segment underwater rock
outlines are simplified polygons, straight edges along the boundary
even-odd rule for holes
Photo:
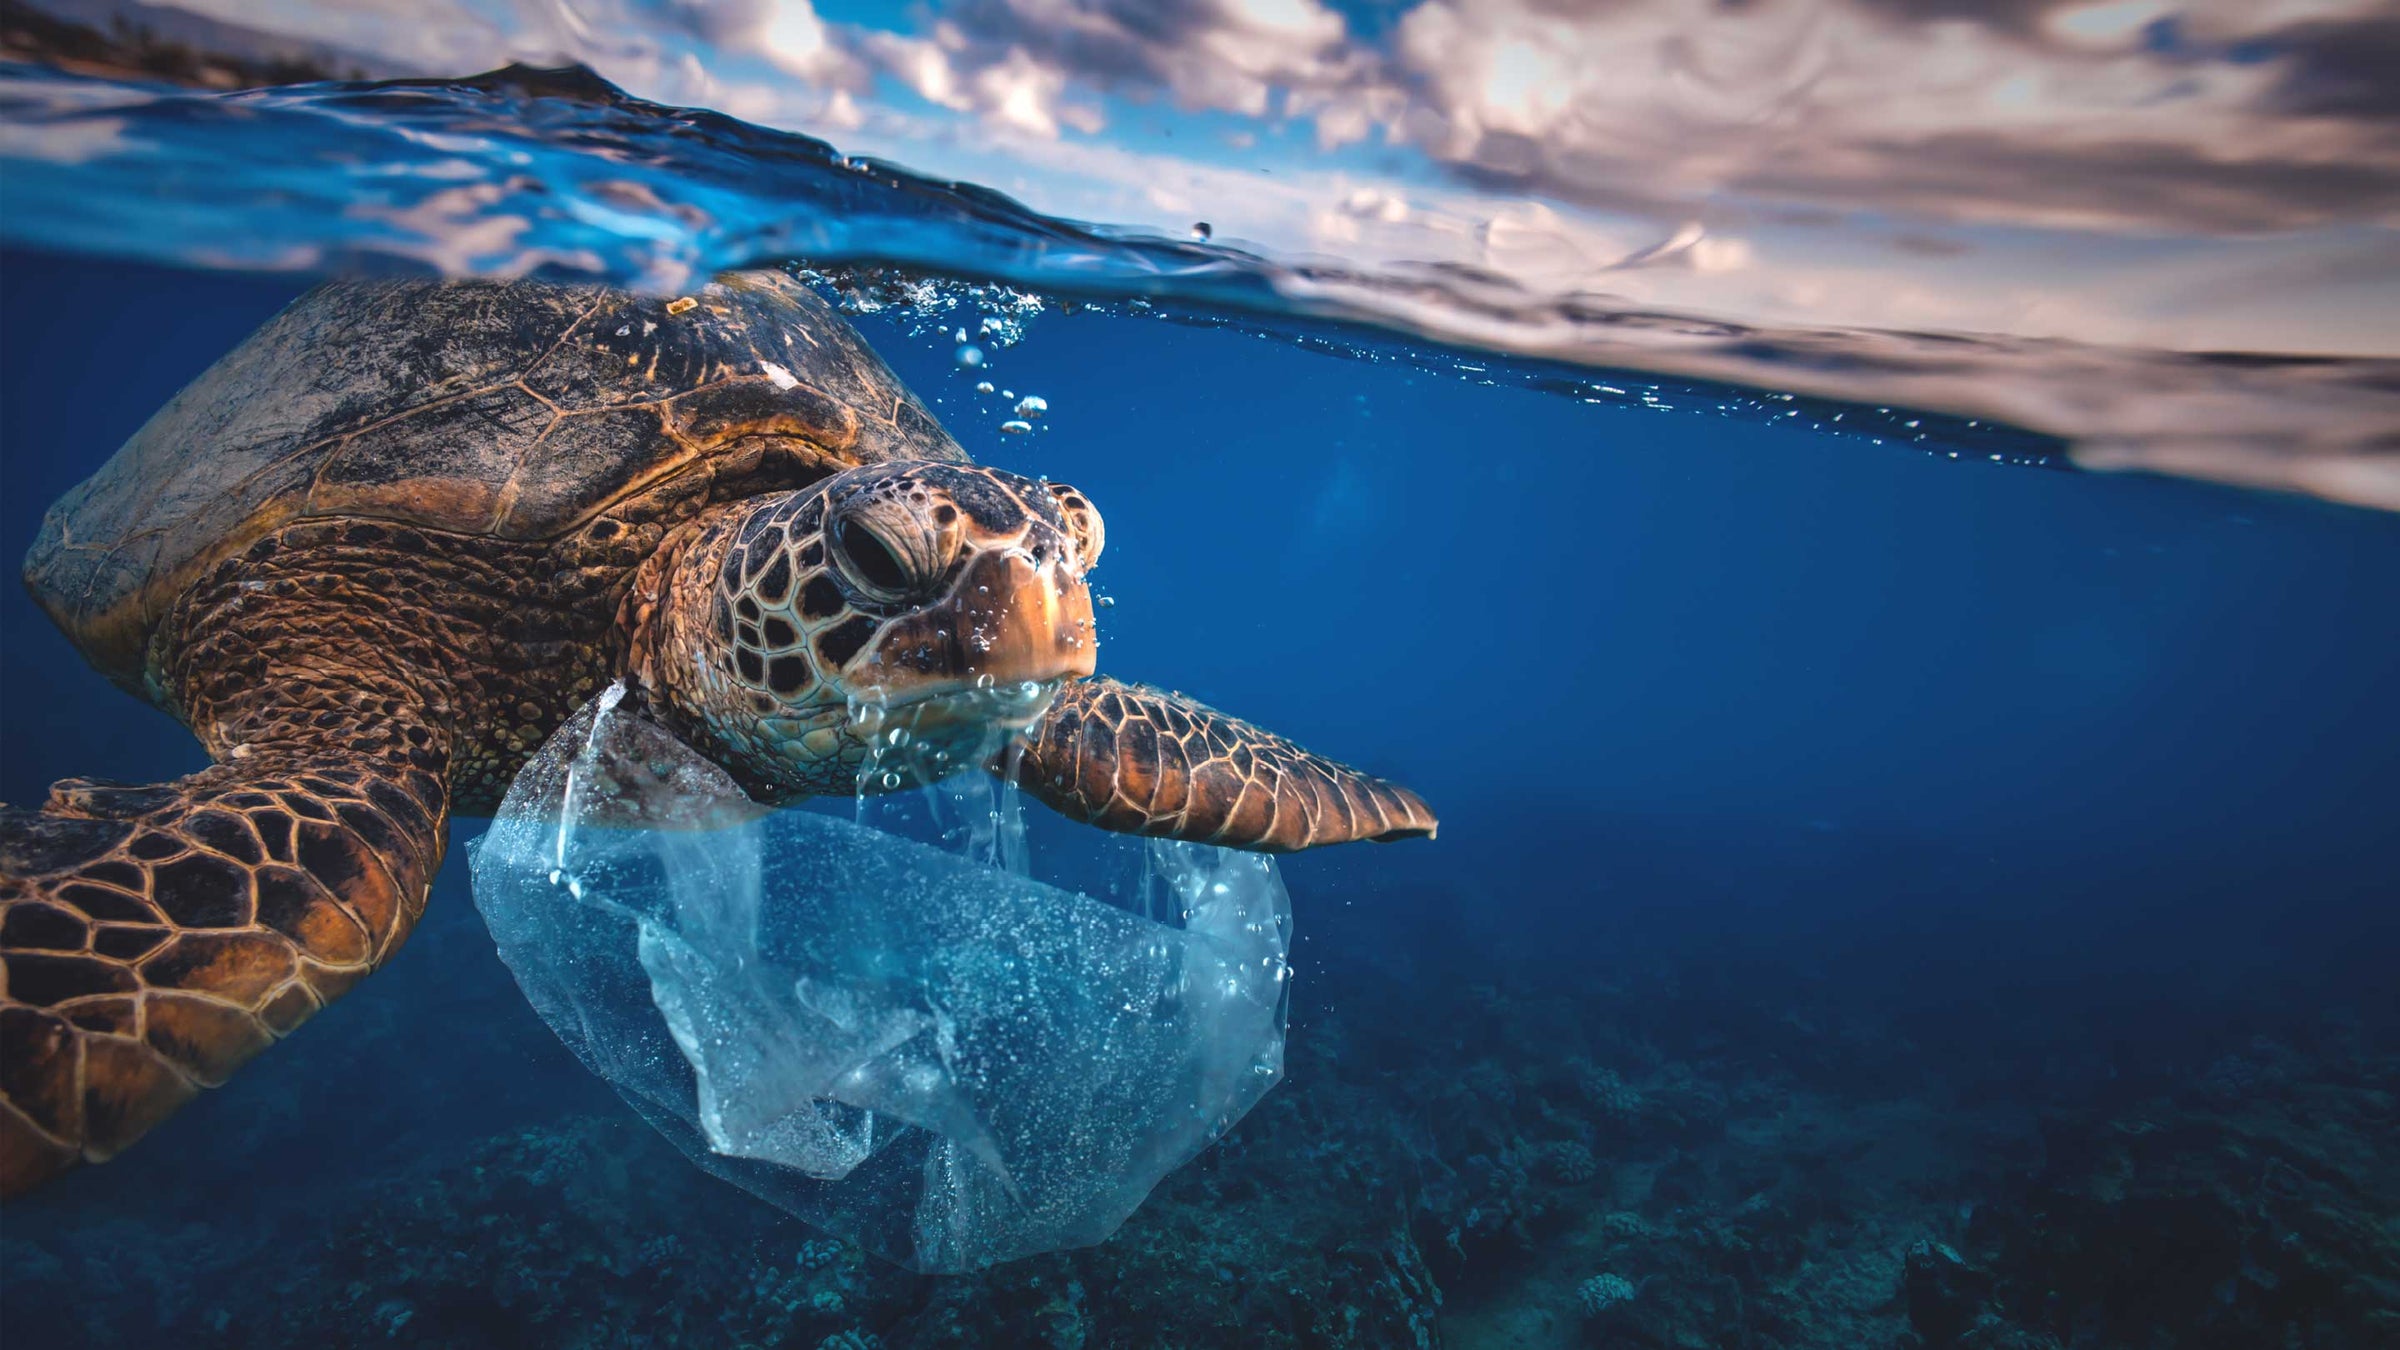
[[[1317,913],[1286,1078],[1227,1137],[1168,1178],[1109,1242],[948,1277],[907,1273],[717,1184],[567,1061],[496,967],[472,1005],[434,1007],[468,962],[425,941],[488,946],[455,876],[395,969],[325,1015],[354,1017],[341,1036],[299,1036],[289,1053],[329,1059],[290,1076],[292,1129],[280,1149],[196,1140],[190,1147],[263,1162],[229,1174],[253,1190],[245,1201],[160,1184],[180,1219],[87,1205],[70,1224],[34,1205],[0,1224],[8,1346],[167,1344],[213,1350],[279,1345],[677,1350],[693,1345],[813,1350],[830,1335],[874,1334],[888,1350],[1080,1344],[1086,1350],[1236,1346],[1261,1350],[1546,1350],[1742,1346],[1760,1350],[1935,1350],[1909,1316],[1906,1254],[1920,1238],[1943,1242],[1995,1286],[1952,1350],[2152,1350],[2161,1346],[2378,1350],[2400,1343],[2400,1263],[2388,1216],[2400,1212],[2400,1061],[2389,1039],[2250,1045],[2247,1031],[2204,1036],[2144,1085],[2064,1079],[2044,1138],[2018,1103],[1961,1098],[1981,1071],[1930,1051],[1890,1065],[1892,1037],[1796,1056],[1789,1043],[1720,1031],[1736,1015],[1774,1026],[1817,995],[1763,984],[1739,1007],[1696,979],[1628,975],[1620,1005],[1591,1005],[1586,962],[1510,981],[1489,1009],[1470,988],[1493,963],[1467,955],[1403,980],[1375,958],[1431,950],[1391,936],[1391,910],[1329,904]],[[355,1057],[441,1108],[442,1131],[417,1128],[376,1168],[285,1185],[321,1123],[332,1062]],[[1699,1136],[1645,1124],[1625,1136],[1590,1121],[1571,1060],[1609,1064],[1648,1101],[1723,1102],[1722,1125]],[[2172,1279],[2177,1252],[2208,1252],[2230,1227],[2255,1269]],[[1599,1174],[1581,1185],[1504,1163],[1582,1141]],[[1577,1287],[1600,1271],[1623,1277],[1639,1296],[1586,1319]],[[2077,1042],[2040,1040],[2013,1071],[2032,1072]],[[372,1011],[388,982],[421,978],[384,1013]],[[85,1178],[135,1180],[138,1153]],[[531,1082],[516,1098],[496,1090],[503,1069]],[[386,1341],[385,1305],[411,1315]]]
[[[1282,1074],[1288,902],[1271,859],[1171,841],[1146,841],[1116,893],[1166,912],[1168,922],[814,811],[758,809],[721,770],[610,693],[570,720],[523,770],[473,859],[476,902],[529,1001],[580,1059],[700,1165],[806,1220],[917,1271],[959,1271],[1106,1239],[1163,1178],[1219,1138]]]
[[[1925,1239],[1912,1244],[1905,1257],[1903,1291],[1911,1326],[1933,1346],[1951,1345],[1974,1324],[1993,1285],[1989,1274],[1969,1265],[1954,1249],[1941,1242]]]
[[[1587,1318],[1597,1318],[1636,1297],[1638,1290],[1631,1282],[1616,1274],[1604,1272],[1586,1279],[1577,1286],[1578,1303]]]
[[[1591,1150],[1580,1142],[1566,1140],[1547,1143],[1535,1150],[1535,1163],[1537,1172],[1547,1179],[1569,1186],[1578,1186],[1592,1181],[1598,1174],[1598,1164]]]
[[[2045,1164],[2014,1194],[1979,1211],[1968,1235],[2001,1279],[2001,1308],[2019,1323],[2052,1327],[2067,1344],[2305,1345],[2333,1350],[2400,1345],[2400,1244],[2390,1220],[2400,1209],[2400,1164],[2392,1150],[2400,1060],[2335,1053],[2316,1065],[2285,1051],[2274,1056],[2274,1071],[2245,1074],[2240,1095],[2227,1090],[2228,1065],[2222,1059],[2182,1092],[2115,1109],[2056,1110],[2043,1121]]]

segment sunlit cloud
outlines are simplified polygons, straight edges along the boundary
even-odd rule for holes
[[[969,52],[1002,53],[1066,73],[1097,88],[1140,96],[1162,94],[1185,108],[1222,110],[1256,117],[1268,116],[1280,91],[1317,86],[1350,56],[1345,21],[1316,0],[970,0],[945,9],[945,23],[962,36]]]
[[[945,8],[935,26],[951,108],[1055,136],[1054,102],[1075,91],[1253,119],[1236,143],[1261,166],[1313,172],[1317,198],[1289,212],[1231,184],[1218,199],[1148,189],[1122,197],[1120,221],[1195,211],[1270,249],[1495,267],[1543,291],[1584,289],[1759,321],[1910,324],[2187,345],[2280,341],[2311,349],[2388,348],[2390,326],[2357,317],[2319,287],[2290,294],[2264,330],[2256,293],[2236,320],[2198,312],[2107,263],[2109,237],[2223,243],[2222,265],[2290,272],[2317,230],[2388,229],[2400,213],[2400,140],[2357,69],[2367,51],[2400,51],[2399,27],[2364,3],[2177,4],[2169,0],[1993,4],[1970,16],[1876,3],[1767,0],[1735,8],[1700,0],[1633,0],[1569,7],[1529,0],[1422,0],[1371,41],[1312,0],[1269,6],[1093,0],[979,0]],[[1359,209],[1357,172],[1324,175],[1289,143],[1261,144],[1279,125],[1301,128],[1313,146],[1419,156],[1382,172],[1392,209]],[[978,68],[1033,88],[1016,107],[965,91]],[[1879,249],[1859,257],[1860,229],[1871,219]],[[1081,129],[1106,130],[1105,105]],[[1036,85],[1028,64],[1058,73]]]
[[[877,22],[838,21],[805,0],[176,0],[182,10],[371,56],[382,73],[456,73],[509,60],[585,62],[635,94],[837,138],[843,147],[1008,191],[1047,213],[1179,232],[1204,219],[1225,239],[1295,260],[1473,266],[1546,296],[1584,293],[1760,323],[1933,327],[2115,342],[2398,351],[2391,277],[2330,276],[2308,260],[2388,249],[2400,212],[2400,23],[2379,0],[2000,0],[1972,7],[1873,0],[1591,0],[1420,0],[1367,25],[1318,0],[938,0]]]

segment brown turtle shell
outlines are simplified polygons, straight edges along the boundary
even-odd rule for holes
[[[683,297],[647,297],[603,288],[488,281],[340,280],[312,289],[179,393],[91,477],[54,504],[24,564],[28,588],[98,669],[140,693],[151,635],[177,596],[208,566],[296,519],[369,516],[455,533],[529,541],[557,538],[645,487],[774,437],[798,441],[852,464],[898,458],[965,460],[964,453],[853,330],[807,287],[778,272],[730,274]]]

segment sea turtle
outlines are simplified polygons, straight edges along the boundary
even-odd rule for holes
[[[343,279],[314,288],[201,376],[50,512],[24,566],[33,595],[97,668],[190,726],[216,763],[177,782],[142,786],[70,778],[37,810],[0,810],[0,1193],[18,1193],[75,1164],[111,1156],[391,958],[423,909],[452,813],[487,813],[550,730],[612,681],[767,802],[852,790],[865,747],[853,708],[869,699],[930,744],[966,746],[998,720],[1030,794],[1099,828],[1269,850],[1433,834],[1436,820],[1418,797],[1172,693],[1097,677],[1088,570],[1103,547],[1101,516],[1076,489],[976,466],[850,327],[803,283],[766,271],[731,275],[674,299],[526,282]]]

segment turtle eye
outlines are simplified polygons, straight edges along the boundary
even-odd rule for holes
[[[836,520],[831,536],[833,555],[851,581],[870,596],[887,601],[905,600],[915,588],[914,580],[893,547],[870,526],[852,517],[844,516]]]

